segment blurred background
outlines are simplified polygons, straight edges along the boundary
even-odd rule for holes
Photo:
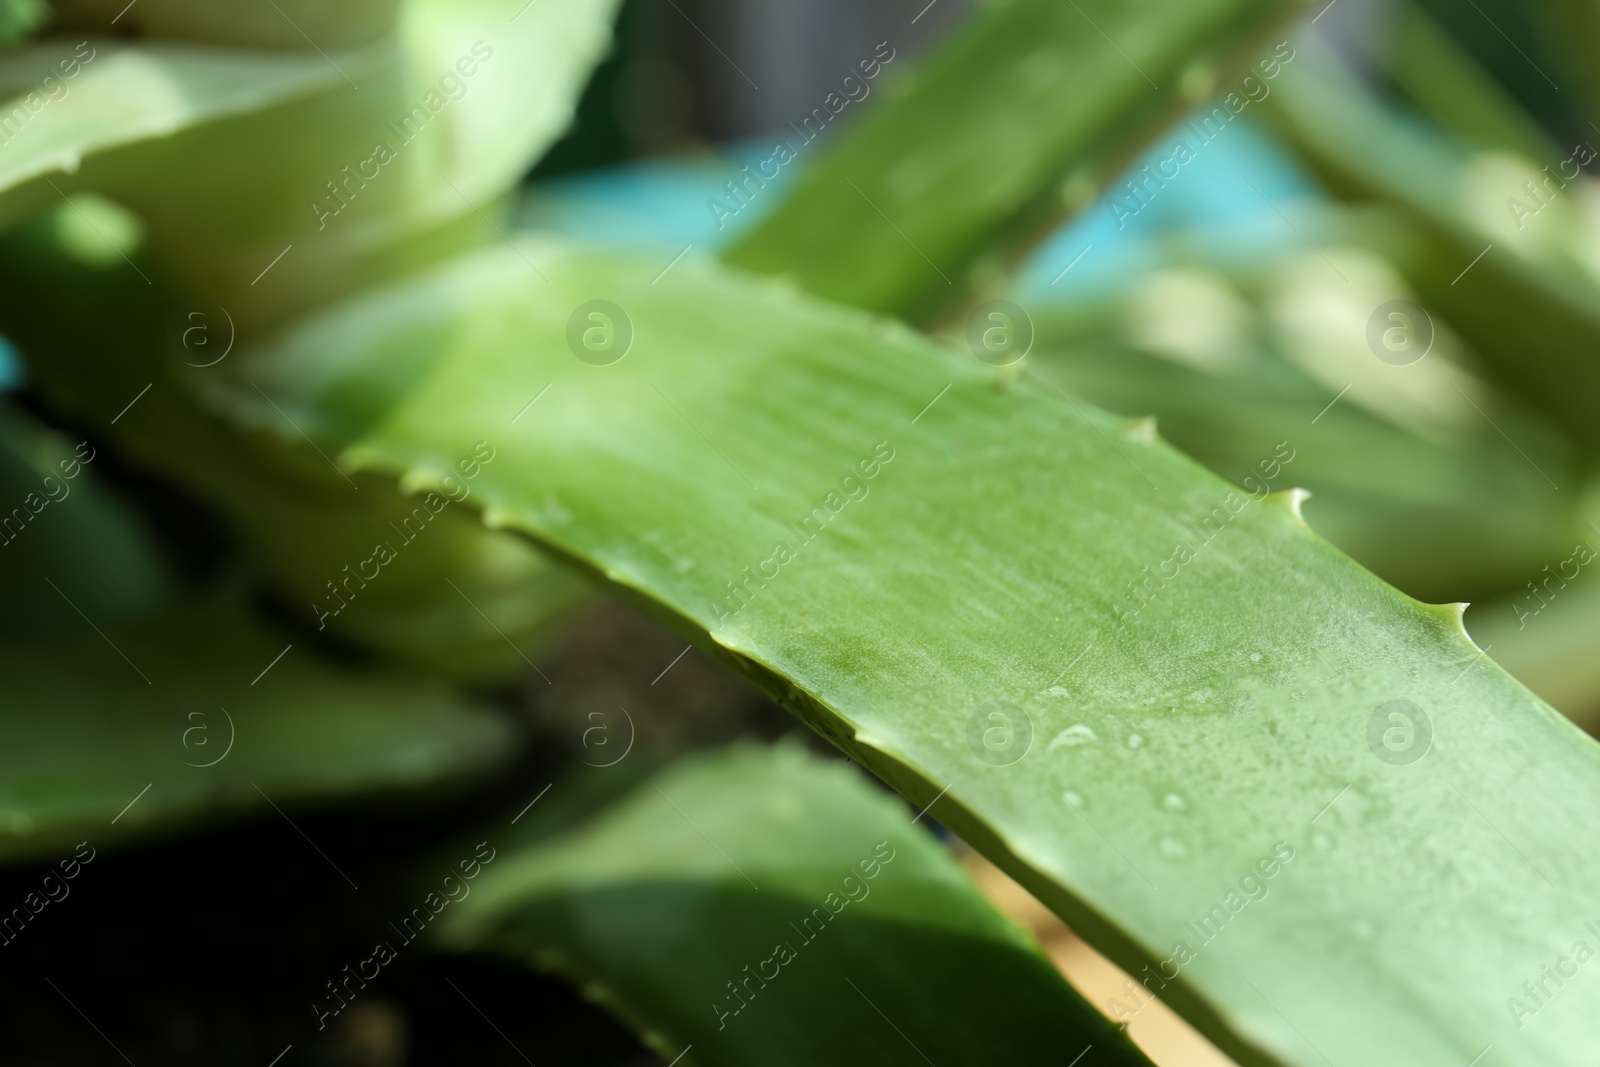
[[[1466,621],[1478,644],[1586,729],[1600,722],[1600,669],[1585,652],[1600,635],[1600,593],[1572,561],[1579,548],[1600,543],[1585,457],[1587,405],[1550,415],[1548,381],[1531,388],[1515,372],[1523,350],[1571,349],[1592,325],[1571,307],[1600,285],[1600,194],[1588,173],[1545,197],[1525,186],[1600,137],[1595,87],[1556,86],[1557,71],[1594,69],[1592,58],[1563,56],[1560,28],[1512,0],[1332,0],[1281,36],[1294,56],[1175,177],[1139,194],[1121,182],[1043,242],[998,292],[1022,305],[1038,328],[1033,361],[1105,408],[1133,416],[1156,415],[1163,435],[1223,476],[1243,482],[1258,457],[1292,441],[1288,481],[1314,491],[1305,513],[1312,527],[1405,591],[1430,602],[1474,601]],[[615,47],[584,92],[573,129],[529,176],[518,222],[594,240],[704,254],[725,246],[779,202],[786,184],[877,101],[854,103],[783,174],[730,217],[714,207],[744,165],[767,158],[858,61],[889,41],[896,56],[872,91],[881,92],[970,12],[964,0],[626,0]],[[306,1021],[267,992],[305,980],[285,965],[284,943],[320,974],[354,957],[348,896],[280,824],[269,821],[103,858],[72,923],[7,949],[0,1001],[7,1064],[111,1063],[104,1043],[63,1004],[22,979],[65,950],[97,961],[82,996],[103,1026],[135,1037],[131,1063],[264,1064]],[[818,752],[830,751],[771,703],[629,607],[609,601],[584,608],[543,659],[553,683],[498,687],[489,694],[520,723],[519,756],[503,774],[416,810],[357,806],[306,817],[301,825],[367,884],[392,878],[391,859],[449,839],[464,820],[521,803],[523,783],[543,780],[581,755],[586,709],[628,707],[637,726],[638,774],[684,751],[746,737],[797,736]],[[478,959],[403,959],[389,983],[298,1054],[307,1063],[372,1067],[435,1063],[546,1064],[660,1064],[605,1012],[560,983]],[[1125,978],[998,872],[967,856],[987,893],[1036,932],[1067,976],[1110,1014]],[[150,522],[186,545],[185,567],[221,567],[228,536],[203,506],[106,462],[109,484],[137,485]],[[1158,1004],[1138,1014],[1131,1033],[1164,1066],[1230,1063]],[[1395,299],[1430,307],[1423,347],[1373,348],[1371,325]],[[1496,302],[1457,286],[1470,271],[1510,270]],[[1409,392],[1374,374],[1375,358],[1419,367]],[[0,896],[21,896],[39,875],[27,869],[0,871]],[[1173,134],[1128,168],[1130,181],[1173,155]],[[508,1026],[506,1036],[487,1030],[453,983]],[[26,406],[29,386],[12,359],[0,373]],[[1344,149],[1354,137],[1384,148],[1359,161]],[[1561,297],[1538,298],[1546,274]]]

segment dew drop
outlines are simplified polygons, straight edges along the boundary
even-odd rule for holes
[[[1097,740],[1097,736],[1091,728],[1084,724],[1077,724],[1060,732],[1052,741],[1048,747],[1047,751],[1052,751],[1061,746],[1075,747],[1092,743]]]
[[[1084,804],[1084,797],[1078,792],[1071,790],[1065,790],[1062,794],[1063,800],[1070,806],[1074,808],[1081,809]]]
[[[1186,810],[1187,805],[1181,796],[1175,793],[1169,793],[1163,798],[1162,805],[1166,810],[1174,812],[1182,812]]]
[[[1324,851],[1333,848],[1333,841],[1330,835],[1323,831],[1319,830],[1313,834],[1312,843],[1316,849]]]
[[[1066,697],[1070,696],[1069,691],[1063,687],[1056,685],[1050,687],[1047,691],[1049,695],[1059,697]]]
[[[1260,662],[1262,659],[1262,655],[1258,652],[1252,652],[1249,659],[1253,662]]]
[[[1164,857],[1174,860],[1181,860],[1189,857],[1189,848],[1175,838],[1165,837],[1159,840],[1159,850]]]
[[[1129,736],[1127,740],[1128,747],[1132,749],[1137,749],[1143,746],[1144,742],[1144,738],[1140,734],[1134,733]]]

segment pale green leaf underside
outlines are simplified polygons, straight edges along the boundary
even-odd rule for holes
[[[1031,376],[999,389],[985,367],[894,326],[686,260],[655,282],[660,263],[588,255],[524,239],[312,320],[238,367],[348,465],[431,483],[467,443],[488,438],[501,452],[474,495],[490,522],[522,530],[656,605],[765,684],[824,734],[979,846],[1128,969],[1170,957],[1180,940],[1197,953],[1163,995],[1242,1061],[1460,1067],[1490,1043],[1505,1060],[1576,1065],[1600,1037],[1600,1020],[1572,995],[1515,1028],[1506,1000],[1586,934],[1600,817],[1600,764],[1594,744],[1475,650],[1452,610],[1427,608],[1393,591],[1306,530],[1283,494],[1258,506],[1139,428],[1077,406]],[[622,362],[600,368],[575,359],[564,338],[573,308],[598,297],[627,307],[638,336]],[[1381,761],[1368,746],[1369,719],[1402,698],[1432,717],[1431,752],[1409,767]],[[997,699],[1026,711],[1035,732],[1028,754],[1012,766],[990,765],[969,744],[969,721]],[[1276,848],[1295,857],[1265,883],[1268,895],[1231,915],[1228,895]],[[828,495],[875,450],[894,458],[832,515]],[[1116,606],[1133,607],[1129,584],[1157,573],[1149,602],[1119,629]],[[1203,945],[1189,925],[1224,906],[1222,932]],[[752,590],[742,611],[718,620],[735,578]],[[822,532],[808,542],[789,525],[817,508]],[[782,542],[796,557],[754,578]],[[282,434],[282,417],[269,410],[248,416]],[[233,403],[260,405],[246,385]]]
[[[0,226],[80,191],[101,193],[139,214],[152,249],[183,297],[219,303],[243,332],[288,320],[308,308],[429,262],[479,237],[492,238],[495,204],[566,129],[587,76],[608,47],[616,0],[567,0],[530,5],[518,0],[405,0],[395,31],[358,50],[282,54],[167,42],[129,47],[91,39],[95,55],[69,82],[52,81],[65,96],[42,104],[0,156]],[[0,62],[0,84],[25,97],[76,46],[53,40]],[[288,271],[265,272],[293,249]]]
[[[194,125],[255,110],[346,84],[330,62],[317,55],[257,53],[172,44],[127,45],[101,38],[77,39],[51,38],[0,58],[0,110],[8,137],[0,159],[0,191],[10,191],[28,181],[76,171],[86,158],[117,148],[165,137]],[[19,208],[15,195],[0,201],[0,219],[14,220]],[[77,73],[64,79],[61,63],[69,61]],[[47,186],[32,193],[39,201],[53,195]],[[355,71],[368,69],[374,52]],[[348,70],[355,57],[342,56]]]
[[[533,848],[504,851],[449,916],[447,946],[514,956],[571,977],[630,1020],[668,1061],[692,1045],[684,1064],[925,1063],[924,1054],[944,1063],[1063,1063],[1092,1046],[1098,1065],[1149,1063],[1062,979],[1028,936],[992,909],[947,852],[894,801],[868,786],[853,770],[820,762],[795,745],[771,749],[740,748],[679,766],[608,809],[588,825]]]
[[[184,613],[100,633],[80,617],[78,634],[46,644],[10,643],[0,654],[0,677],[6,680],[5,714],[0,717],[0,862],[51,857],[63,847],[86,839],[99,847],[259,810],[276,819],[268,800],[289,811],[313,801],[368,792],[412,788],[494,763],[508,748],[504,724],[438,684],[405,678],[343,675],[314,659],[306,649],[229,611],[192,605]],[[37,574],[10,579],[37,585],[40,598],[57,596]],[[69,576],[53,578],[69,594],[77,590]]]

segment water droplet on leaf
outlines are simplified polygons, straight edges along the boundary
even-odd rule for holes
[[[1093,743],[1097,740],[1097,736],[1091,728],[1083,724],[1077,724],[1060,732],[1051,742],[1047,751],[1052,751],[1061,746],[1074,747]]]

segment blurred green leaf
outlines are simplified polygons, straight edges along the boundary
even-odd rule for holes
[[[1381,55],[1386,73],[1419,111],[1468,144],[1480,150],[1507,150],[1531,160],[1552,160],[1562,158],[1549,136],[1521,107],[1415,0],[1396,5],[1391,32]]]
[[[0,0],[0,44],[9,44],[21,40],[39,28],[50,14],[51,9],[46,0]]]
[[[0,56],[0,115],[4,115],[6,151],[0,157],[0,221],[8,223],[60,199],[50,181],[63,185],[89,160],[143,143],[168,142],[181,131],[331,90],[345,84],[327,61],[314,55],[274,55],[165,44],[130,45],[97,37],[89,40],[47,38]],[[368,52],[356,67],[358,74],[368,70],[377,56]]]
[[[53,595],[41,600],[31,581],[39,574],[75,576],[85,590],[84,608],[108,625],[156,610],[171,596],[165,565],[144,523],[103,484],[92,463],[103,455],[88,441],[72,443],[45,428],[6,399],[0,398],[0,635],[9,640],[80,631],[81,619],[75,608]]]
[[[904,809],[842,766],[817,761],[795,746],[735,749],[680,765],[559,839],[497,857],[467,898],[451,910],[442,937],[449,948],[507,954],[571,977],[633,1024],[664,1058],[695,1064],[916,1063],[1063,1063],[1093,1048],[1096,1063],[1146,1065],[1150,1062],[1063,980],[1030,937],[994,910],[936,839],[912,824]]]
[[[1600,591],[1589,572],[1595,550],[1600,547],[1599,531],[1591,524],[1586,531],[1574,537],[1558,552],[1551,553],[1540,568],[1530,568],[1523,583],[1493,599],[1472,605],[1466,619],[1471,634],[1499,663],[1540,696],[1590,732],[1600,731],[1600,660],[1593,651],[1600,643]]]
[[[1507,1059],[1579,1065],[1600,1036],[1600,1020],[1571,998],[1522,1029],[1506,1009],[1519,977],[1570,951],[1597,874],[1590,843],[1600,837],[1600,748],[1481,655],[1462,630],[1457,609],[1426,607],[1395,592],[1308,531],[1285,492],[1253,502],[1135,425],[1082,407],[1033,374],[1004,387],[989,370],[896,326],[697,263],[674,268],[524,239],[318,316],[231,368],[268,389],[297,425],[350,467],[427,486],[463,443],[487,438],[500,452],[475,495],[491,525],[522,531],[636,596],[770,691],[841,748],[974,844],[1133,975],[1167,968],[1161,996],[1244,1064],[1350,1062],[1459,1067],[1491,1044]],[[245,388],[217,402],[281,435],[283,421]],[[594,320],[581,307],[598,297],[617,304]],[[548,284],[517,268],[524,257],[538,264]],[[511,420],[546,388],[535,417]]]
[[[1262,109],[1274,128],[1335,194],[1354,201],[1387,203],[1410,223],[1384,250],[1403,268],[1425,307],[1437,311],[1462,334],[1485,361],[1487,371],[1506,391],[1554,418],[1569,434],[1592,449],[1600,440],[1600,423],[1592,417],[1589,398],[1600,392],[1600,364],[1584,355],[1600,343],[1600,260],[1594,253],[1595,216],[1585,203],[1593,179],[1579,176],[1571,189],[1560,175],[1583,174],[1595,157],[1528,160],[1502,152],[1472,154],[1414,117],[1403,117],[1308,44],[1305,58]]]
[[[1051,0],[1016,0],[982,7],[971,23],[913,72],[884,70],[887,99],[873,108],[822,160],[807,165],[792,196],[727,253],[730,264],[792,278],[808,292],[850,305],[924,322],[991,284],[1002,263],[1043,237],[1068,213],[1086,207],[1140,149],[1176,117],[1229,84],[1271,30],[1305,6],[1298,0],[1092,0],[1063,4]],[[812,132],[787,143],[805,154]]]
[[[617,0],[584,0],[528,5],[525,0],[404,0],[395,31],[363,47],[328,53],[271,53],[164,42],[127,46],[95,39],[82,46],[93,55],[60,97],[20,134],[31,146],[1,171],[0,222],[12,221],[75,192],[93,192],[128,207],[141,218],[151,248],[182,297],[220,304],[242,332],[271,327],[303,310],[493,237],[497,203],[568,126],[577,95],[608,44]],[[0,61],[0,85],[23,95],[76,46],[53,41]]]
[[[113,627],[85,614],[75,634],[48,642],[12,642],[0,652],[0,677],[6,680],[7,699],[0,715],[0,862],[34,860],[86,839],[98,849],[252,813],[286,810],[366,793],[412,789],[481,772],[507,757],[511,739],[505,722],[435,683],[400,675],[350,674],[319,661],[307,649],[226,606],[190,604],[184,611],[132,626]],[[42,573],[9,578],[41,602],[88,599],[81,577],[70,573],[51,577]]]
[[[1573,104],[1567,99],[1569,115],[1591,126],[1600,115],[1600,75],[1594,63],[1595,48],[1600,45],[1600,6],[1589,0],[1542,0],[1530,7],[1529,13],[1537,27],[1545,31],[1540,35],[1561,67],[1556,73],[1567,85],[1569,90],[1576,89],[1580,103]]]
[[[52,0],[56,27],[62,30],[101,33],[113,24],[124,33],[144,37],[200,41],[253,48],[277,48],[308,51],[346,48],[365,43],[391,28],[402,0],[342,0],[334,5],[317,0],[271,0],[266,5],[252,0],[140,0],[136,5],[123,0]]]
[[[1162,436],[1234,484],[1258,489],[1281,441],[1293,455],[1282,476],[1312,494],[1306,513],[1318,532],[1392,584],[1421,599],[1460,601],[1499,594],[1566,550],[1585,529],[1580,495],[1557,490],[1582,484],[1576,449],[1540,420],[1510,403],[1466,368],[1471,363],[1441,318],[1424,359],[1401,366],[1380,360],[1367,346],[1367,321],[1374,308],[1405,291],[1391,266],[1356,245],[1364,226],[1314,227],[1302,220],[1346,279],[1335,277],[1319,254],[1278,255],[1240,271],[1171,251],[1161,266],[1104,303],[1080,308],[1032,307],[1036,336],[1031,360],[1066,389],[1120,415],[1155,417]]]
[[[13,298],[0,306],[0,329],[24,351],[33,387],[58,415],[87,428],[128,462],[197,495],[224,512],[275,582],[275,591],[301,625],[455,677],[484,677],[528,668],[536,642],[587,590],[587,584],[525,542],[484,530],[474,514],[379,483],[357,484],[320,454],[299,455],[271,440],[245,438],[194,404],[192,384],[219,372],[240,346],[237,323],[219,306],[179,302],[148,255],[130,246],[130,262],[106,253],[97,231],[137,230],[137,223],[108,203],[82,196],[0,237],[0,279]],[[380,545],[398,555],[373,575]],[[470,492],[471,481],[458,479],[451,495]],[[87,233],[80,224],[85,214],[97,220]],[[85,305],[99,309],[93,317],[79,313]]]

